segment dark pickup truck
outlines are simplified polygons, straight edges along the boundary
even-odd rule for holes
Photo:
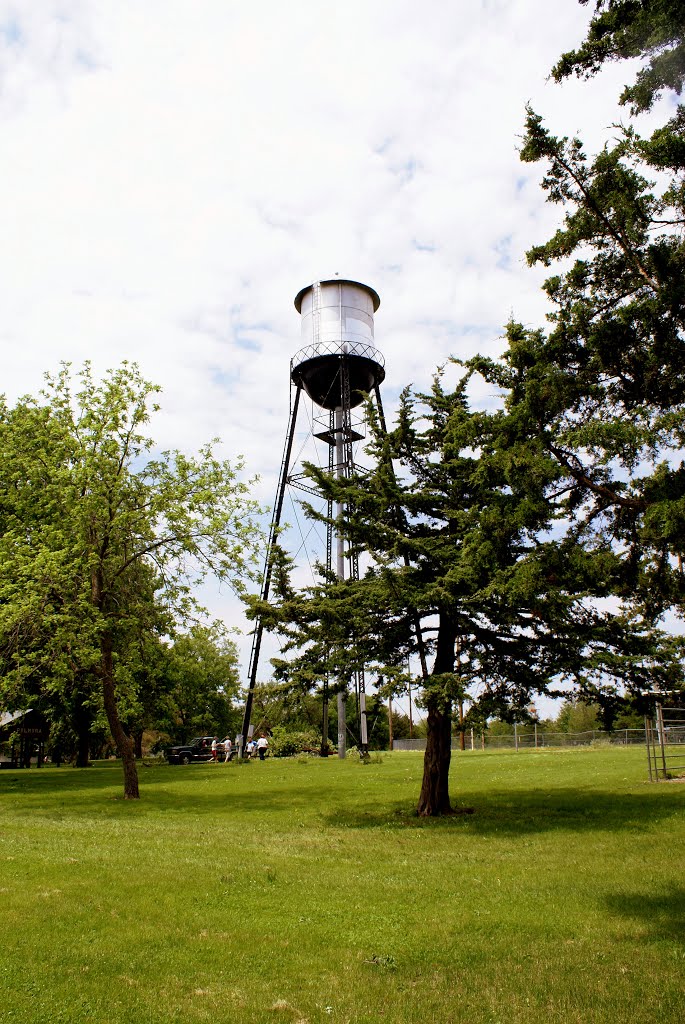
[[[211,746],[214,736],[202,736],[194,738],[187,744],[174,746],[165,751],[169,764],[188,764],[195,761],[208,761],[212,759]],[[223,743],[217,743],[217,755],[221,760],[225,760],[225,751]],[[234,756],[232,749],[229,761]]]

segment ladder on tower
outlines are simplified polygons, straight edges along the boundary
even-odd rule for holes
[[[312,287],[312,343],[317,349],[320,342],[321,332],[321,282],[315,282]]]
[[[343,352],[340,358],[341,388],[343,460],[343,475],[349,479],[354,473],[354,440],[359,438],[352,425],[351,397],[348,356]],[[353,676],[357,715],[359,726],[359,750],[362,757],[366,757],[368,753],[368,732],[364,667],[360,666],[353,671]],[[359,562],[358,553],[355,549],[350,556],[350,576],[354,581],[359,581]]]

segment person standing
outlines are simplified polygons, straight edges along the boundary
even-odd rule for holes
[[[212,741],[211,747],[212,757],[212,761],[217,763],[218,759],[217,753],[218,743],[218,738],[215,736]]]
[[[226,736],[223,742],[224,749],[225,755],[225,759],[224,763],[228,763],[231,759],[232,753],[232,742],[230,737]]]
[[[257,741],[257,748],[260,760],[264,760],[266,755],[266,751],[268,746],[268,741],[265,735],[262,733]]]

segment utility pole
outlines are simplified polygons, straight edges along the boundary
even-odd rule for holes
[[[390,695],[388,698],[388,716],[389,738],[389,748],[391,752],[393,749],[393,734],[392,711],[392,699]]]
[[[407,662],[408,691],[409,703],[409,725],[410,739],[413,739],[413,729],[412,706],[411,674],[410,671],[410,661],[408,657]]]

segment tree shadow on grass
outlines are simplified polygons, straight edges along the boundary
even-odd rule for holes
[[[61,768],[4,772],[0,782],[0,799],[17,814],[33,817],[60,818],[64,816],[139,816],[169,814],[198,816],[227,814],[248,818],[252,815],[261,818],[270,813],[290,817],[299,810],[306,811],[313,828],[317,821],[316,808],[330,806],[331,790],[322,782],[311,783],[312,776],[303,776],[299,788],[294,778],[284,786],[272,778],[262,780],[267,784],[259,785],[259,764],[216,766],[209,768],[204,764],[179,767],[157,766],[139,771],[141,800],[125,801],[123,795],[123,780],[119,763],[97,765],[87,769]]]
[[[683,793],[672,788],[645,786],[641,792],[620,792],[568,786],[548,790],[494,789],[464,797],[464,804],[474,807],[474,814],[432,819],[418,818],[414,810],[419,788],[410,798],[364,802],[364,793],[352,790],[332,791],[325,781],[303,769],[302,777],[290,776],[284,784],[272,775],[263,777],[264,786],[259,784],[260,765],[166,767],[141,768],[141,801],[123,801],[121,767],[115,763],[85,769],[62,768],[3,772],[0,778],[0,797],[11,803],[14,795],[22,799],[17,801],[19,813],[40,816],[111,814],[143,815],[163,813],[198,816],[220,814],[252,816],[290,816],[301,811],[313,828],[380,829],[387,831],[420,828],[451,830],[462,834],[511,836],[568,830],[578,832],[599,830],[642,833],[672,815],[683,803]],[[229,785],[211,785],[220,775]]]
[[[671,816],[681,803],[662,799],[662,791],[650,789],[638,794],[568,787],[556,788],[552,792],[491,790],[464,804],[473,808],[474,813],[460,814],[461,806],[455,805],[456,815],[439,818],[419,818],[412,808],[403,803],[375,808],[343,807],[334,808],[321,815],[328,825],[360,828],[421,827],[466,831],[475,835],[522,835],[561,830],[584,831],[602,830],[639,833],[648,830],[655,824]]]
[[[685,945],[685,890],[674,885],[659,894],[649,893],[619,893],[606,897],[605,902],[607,909],[614,914],[639,922],[644,931],[644,938],[651,941],[674,941]]]

